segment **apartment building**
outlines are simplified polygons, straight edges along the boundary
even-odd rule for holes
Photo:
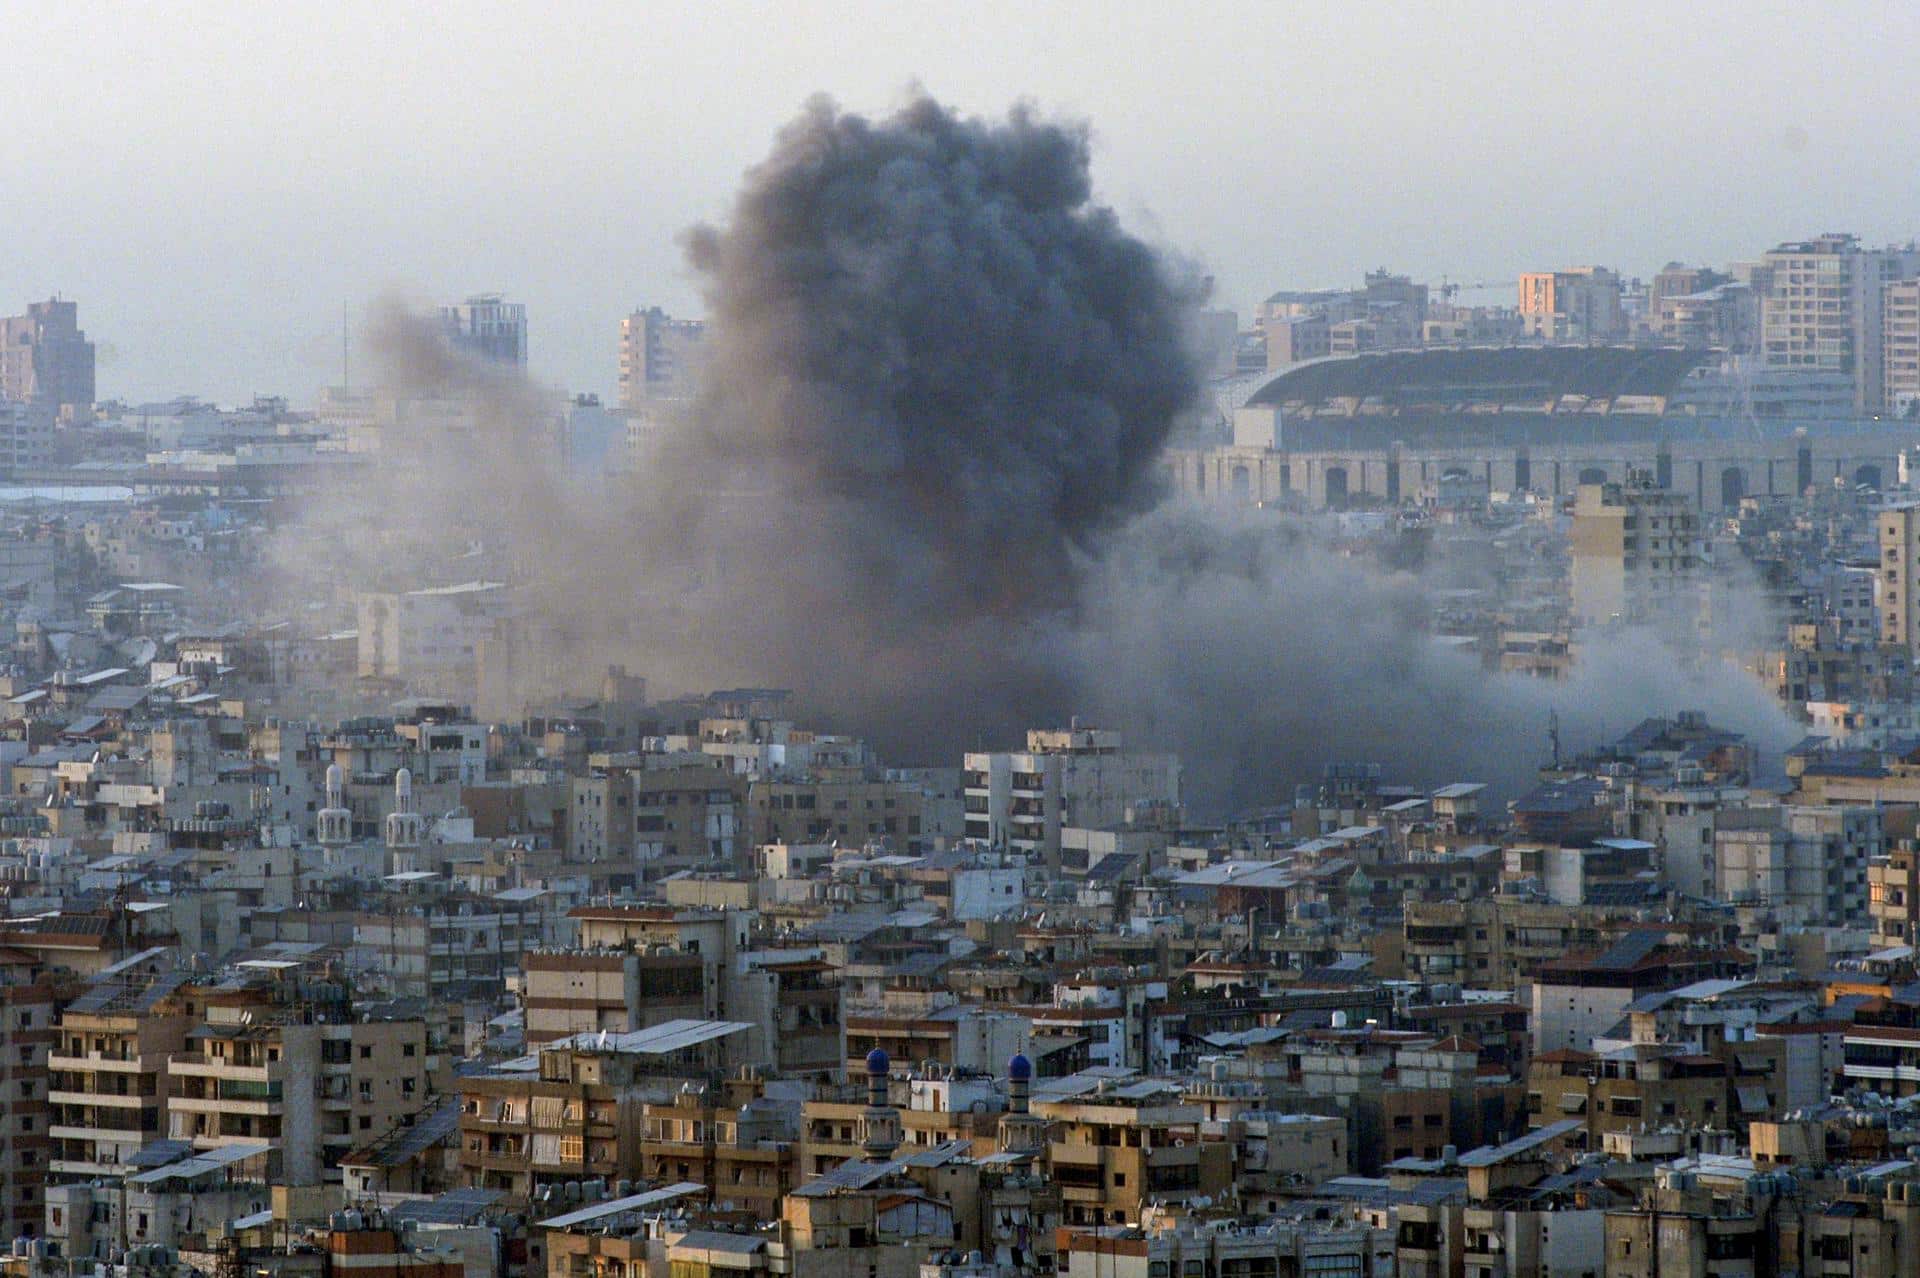
[[[1879,563],[1880,636],[1882,643],[1899,647],[1910,654],[1920,654],[1920,599],[1916,599],[1916,589],[1920,587],[1920,514],[1920,503],[1904,503],[1881,510],[1877,518]]]
[[[461,1178],[468,1187],[498,1190],[526,1202],[542,1190],[574,1181],[641,1176],[645,1105],[660,1089],[675,1090],[683,1079],[738,1068],[725,1043],[752,1028],[745,1022],[679,1020],[625,1034],[603,1032],[554,1041],[529,1056],[460,1079],[459,1162]]]
[[[1257,1228],[1197,1218],[1150,1231],[1069,1227],[1059,1231],[1058,1271],[1073,1278],[1167,1278],[1171,1275],[1215,1274],[1267,1278],[1307,1278],[1311,1275],[1363,1275],[1393,1272],[1393,1234],[1389,1230],[1346,1221],[1297,1221]]]
[[[52,1149],[49,1121],[52,1112],[47,1087],[47,1064],[56,1033],[54,1016],[59,994],[58,982],[41,962],[27,954],[0,948],[0,1226],[12,1237],[36,1237],[41,1231],[43,1196]]]
[[[56,298],[29,304],[24,314],[0,318],[0,400],[40,405],[61,416],[90,411],[95,399],[95,348],[77,324],[77,303]]]
[[[1119,732],[1075,726],[1063,730],[1029,730],[1024,753],[967,753],[962,764],[966,835],[994,846],[1041,854],[1057,865],[1063,827],[1097,829],[1125,822],[1134,808],[1180,808],[1181,767],[1177,756],[1126,749]]]
[[[1032,1113],[1050,1122],[1048,1156],[1053,1181],[1061,1193],[1063,1218],[1068,1225],[1114,1224],[1139,1220],[1142,1206],[1149,1201],[1178,1202],[1204,1197],[1216,1199],[1233,1183],[1233,1147],[1225,1141],[1202,1138],[1203,1107],[1180,1100],[1180,1087],[1160,1079],[1097,1083],[1085,1094],[1061,1098],[1047,1091],[1032,1099]]]
[[[654,401],[691,399],[697,387],[705,352],[706,328],[703,321],[676,319],[657,306],[635,310],[621,321],[618,352],[618,390],[621,407],[638,412]]]
[[[905,1106],[894,1105],[901,1147],[910,1153],[933,1149],[955,1142],[983,1153],[993,1150],[1007,1099],[994,1078],[988,1073],[952,1070],[927,1062],[914,1073],[889,1081],[889,1098],[905,1099]],[[799,1139],[794,1152],[795,1167],[802,1181],[827,1173],[849,1160],[864,1157],[863,1128],[867,1105],[849,1094],[850,1088],[806,1101],[802,1107]]]
[[[46,404],[0,399],[0,463],[9,475],[51,464],[53,456],[54,417]]]
[[[1658,926],[1628,931],[1601,950],[1565,955],[1538,966],[1530,990],[1535,1053],[1566,1048],[1583,1049],[1624,1021],[1629,1005],[1644,995],[1678,988],[1695,981],[1735,977],[1752,960],[1735,949],[1672,944]]]
[[[398,681],[417,691],[470,702],[478,685],[480,649],[485,640],[496,634],[508,610],[507,588],[500,582],[477,580],[463,583],[398,592],[368,592],[357,597],[358,673],[361,678]]]
[[[1266,355],[1266,369],[1270,372],[1283,371],[1294,364],[1327,356],[1332,353],[1331,327],[1325,314],[1290,315],[1268,318],[1263,325]]]
[[[265,1145],[236,1144],[201,1153],[162,1140],[149,1147],[140,1164],[121,1176],[73,1180],[48,1186],[44,1231],[51,1257],[62,1275],[120,1257],[131,1275],[150,1268],[155,1251],[177,1255],[179,1249],[203,1242],[211,1222],[221,1224],[269,1210],[274,1193],[269,1172],[270,1152]]]
[[[1709,1055],[1675,1044],[1643,1043],[1601,1054],[1566,1048],[1540,1054],[1530,1065],[1527,1081],[1527,1106],[1533,1127],[1573,1119],[1585,1128],[1584,1149],[1600,1150],[1606,1134],[1676,1126],[1690,1130],[1727,1127],[1769,1117],[1784,1083],[1779,1068],[1780,1044],[1756,1040],[1750,1045]]]
[[[446,881],[426,869],[394,875],[395,900],[388,911],[362,911],[353,922],[353,954],[368,971],[369,984],[392,997],[420,999],[446,1006],[469,995],[501,992],[508,975],[520,969],[530,951],[552,942],[552,918],[534,903],[437,892]]]
[[[533,1048],[582,1032],[626,1032],[663,1020],[704,1017],[718,1002],[708,997],[710,962],[697,952],[657,952],[658,946],[645,951],[596,949],[534,950],[525,957],[522,982],[526,1043]]]
[[[123,1175],[133,1167],[133,1157],[145,1145],[163,1138],[167,1130],[168,1058],[186,1050],[186,1035],[195,1022],[184,968],[156,974],[129,972],[103,977],[61,1011],[57,1040],[48,1059],[53,1147],[49,1171],[57,1178]]]
[[[1883,326],[1887,317],[1886,288],[1920,276],[1920,251],[1913,247],[1867,250],[1850,234],[1827,234],[1808,240],[1782,243],[1761,258],[1770,284],[1761,301],[1761,344],[1767,362],[1775,366],[1844,374],[1853,379],[1855,412],[1863,415],[1887,412],[1886,357]]]
[[[1526,982],[1541,965],[1574,951],[1600,945],[1628,930],[1631,912],[1618,908],[1544,903],[1506,896],[1481,895],[1463,902],[1407,902],[1403,921],[1404,959],[1408,976],[1429,983],[1462,984],[1483,988],[1512,989]]]
[[[1685,1159],[1659,1172],[1634,1205],[1606,1211],[1603,1228],[1604,1272],[1611,1278],[1661,1278],[1678,1273],[1748,1278],[1793,1271],[1797,1264],[1797,1246],[1782,1237],[1792,1206],[1771,1174],[1756,1174],[1740,1160],[1704,1157]]]
[[[1692,628],[1699,623],[1702,600],[1699,592],[1704,556],[1697,506],[1689,496],[1654,486],[1649,477],[1642,475],[1627,484],[1581,484],[1577,492],[1571,535],[1571,613],[1576,624],[1660,622]]]
[[[277,1150],[278,1178],[289,1185],[311,1185],[340,1180],[339,1159],[411,1123],[431,1104],[433,1078],[438,1066],[424,1020],[356,1020],[339,985],[329,989],[316,982],[305,987],[306,998],[217,987],[205,990],[204,1021],[186,1034],[186,1050],[168,1054],[167,1136],[206,1150],[237,1144],[266,1144]]]
[[[645,928],[634,940],[583,948],[536,950],[525,956],[521,994],[527,1044],[532,1048],[581,1032],[639,1030],[671,1020],[746,1014],[757,1021],[755,1030],[739,1048],[740,1059],[760,1062],[790,1077],[838,1077],[844,1055],[841,991],[834,966],[821,960],[817,951],[736,951],[723,938],[731,934],[713,926],[721,912],[664,910],[658,926]],[[597,940],[608,938],[604,923],[592,931]],[[591,913],[632,907],[581,907]]]
[[[1913,414],[1920,403],[1920,280],[1904,279],[1886,283],[1882,296],[1883,390],[1883,412],[1895,417],[1906,417]]]
[[[918,785],[860,777],[815,779],[770,779],[753,782],[748,795],[748,841],[753,848],[775,843],[812,844],[835,842],[851,847],[880,842],[905,851],[922,845],[924,790]]]
[[[1870,865],[1884,846],[1879,809],[1865,806],[1786,806],[1728,810],[1717,815],[1713,836],[1714,898],[1766,910],[1781,927],[1863,927],[1868,919]]]
[[[1806,1274],[1844,1274],[1851,1278],[1900,1278],[1920,1271],[1920,1183],[1908,1172],[1902,1176],[1859,1176],[1851,1187],[1820,1211],[1806,1211],[1799,1217],[1799,1271]]]
[[[1911,840],[1904,840],[1888,852],[1871,860],[1867,869],[1871,942],[1876,949],[1917,944],[1920,939],[1920,848]]]
[[[1619,275],[1608,268],[1584,266],[1560,271],[1522,273],[1519,278],[1517,307],[1527,336],[1548,341],[1606,341],[1627,336],[1626,318],[1622,303],[1622,285]]]
[[[695,1084],[684,1085],[669,1102],[643,1105],[643,1174],[657,1183],[696,1183],[706,1187],[709,1203],[724,1210],[745,1212],[757,1220],[778,1218],[782,1199],[798,1182],[797,1105],[760,1096],[757,1079],[729,1080],[724,1089]]]
[[[441,306],[440,311],[442,329],[454,349],[487,363],[524,370],[528,354],[526,309],[524,304],[505,301],[502,295],[495,293],[471,295],[461,303]]]
[[[574,859],[632,864],[641,876],[653,880],[686,868],[740,868],[749,847],[745,830],[749,781],[726,770],[723,760],[700,754],[673,756],[614,756],[585,777],[571,780],[567,836]]]

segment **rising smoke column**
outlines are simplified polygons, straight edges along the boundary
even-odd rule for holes
[[[1076,605],[1079,560],[1106,534],[1159,500],[1157,455],[1199,388],[1186,337],[1195,292],[1091,198],[1087,131],[1017,108],[1002,122],[965,119],[923,96],[888,118],[872,121],[814,99],[750,174],[725,224],[689,235],[690,258],[707,283],[712,351],[694,421],[662,452],[654,509],[672,511],[678,538],[711,566],[700,582],[726,604],[699,610],[710,641],[739,665],[794,684],[895,746],[1001,731],[1066,706],[1063,675],[1033,627]]]

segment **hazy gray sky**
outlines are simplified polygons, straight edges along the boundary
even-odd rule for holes
[[[739,176],[810,93],[825,91],[853,110],[886,111],[913,80],[969,112],[1000,113],[1017,97],[1093,122],[1100,193],[1137,232],[1202,260],[1241,313],[1273,287],[1335,285],[1378,265],[1464,281],[1507,278],[1519,270],[1598,260],[1643,275],[1671,257],[1716,263],[1757,253],[1783,237],[1846,229],[1876,241],[1920,235],[1919,6],[1625,4],[1430,4],[668,4],[407,4],[381,3],[14,6],[0,38],[0,311],[55,292],[75,299],[100,351],[101,396],[286,394],[301,403],[338,374],[341,308],[392,290],[428,303],[491,288],[529,304],[534,372],[576,390],[612,392],[618,319],[643,302],[696,314],[700,305],[676,239],[689,222],[722,216]]]

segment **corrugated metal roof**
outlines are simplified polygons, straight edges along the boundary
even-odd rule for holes
[[[549,1229],[563,1229],[628,1212],[638,1211],[682,1197],[705,1192],[706,1186],[693,1182],[679,1182],[672,1185],[592,1205],[538,1222],[538,1227]]]

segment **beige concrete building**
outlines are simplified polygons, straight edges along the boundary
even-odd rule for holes
[[[1269,371],[1278,371],[1307,360],[1325,357],[1332,353],[1330,324],[1324,314],[1291,315],[1268,318],[1263,324],[1266,350],[1266,366]]]
[[[39,1233],[51,1140],[48,1134],[47,1062],[55,1035],[56,984],[41,963],[17,951],[0,950],[0,1226],[10,1237],[31,1236]]]
[[[685,1079],[729,1068],[737,1062],[726,1044],[752,1028],[745,1022],[679,1020],[632,1033],[583,1035],[553,1042],[529,1057],[503,1064],[490,1072],[460,1077],[460,1176],[469,1187],[496,1189],[524,1201],[545,1187],[589,1179],[633,1178],[641,1174],[644,1107],[650,1098],[671,1093]]]
[[[1067,729],[1029,731],[1024,752],[965,754],[963,775],[966,835],[993,845],[1058,858],[1063,827],[1098,828],[1120,824],[1146,809],[1178,810],[1181,792],[1181,766],[1177,756],[1126,749],[1119,732],[1075,726]]]
[[[506,610],[507,589],[499,582],[476,581],[395,593],[366,593],[357,598],[358,673],[361,678],[400,680],[416,691],[470,701],[479,679],[479,652],[484,641],[496,635]]]
[[[1920,939],[1920,853],[1910,840],[1871,861],[1868,867],[1869,911],[1873,948],[1913,945]]]
[[[526,956],[523,968],[522,1004],[524,1009],[526,1043],[535,1048],[576,1033],[605,1031],[623,1032],[677,1017],[702,1017],[711,1010],[707,990],[709,962],[697,953],[661,952],[655,946],[633,950],[586,949],[572,950],[536,950]],[[643,1014],[655,1020],[642,1022]]]
[[[1179,1202],[1204,1197],[1217,1200],[1233,1182],[1233,1146],[1222,1140],[1202,1139],[1203,1107],[1181,1101],[1179,1089],[1147,1080],[1069,1099],[1035,1098],[1032,1113],[1052,1124],[1048,1152],[1054,1183],[1061,1190],[1063,1218],[1067,1224],[1109,1224],[1140,1220],[1141,1207],[1148,1201]]]
[[[704,355],[705,325],[703,321],[675,319],[656,306],[632,312],[620,322],[618,383],[620,404],[629,411],[642,411],[652,401],[689,399],[696,389]]]
[[[1583,266],[1561,271],[1524,273],[1519,277],[1518,309],[1528,336],[1554,341],[1610,340],[1627,335],[1620,277],[1615,271],[1603,267]]]
[[[0,317],[0,399],[44,405],[60,415],[90,410],[95,398],[95,348],[77,324],[77,303],[56,299],[29,304],[23,315]]]
[[[1848,374],[1854,381],[1856,413],[1881,414],[1888,406],[1884,333],[1887,287],[1920,276],[1920,251],[1912,247],[1864,250],[1852,234],[1826,234],[1810,240],[1783,243],[1762,257],[1771,286],[1761,300],[1761,335],[1765,360],[1775,366]]]
[[[132,1169],[131,1157],[142,1145],[161,1139],[167,1127],[168,1057],[185,1050],[187,1034],[194,1022],[181,993],[184,971],[137,981],[105,979],[62,1012],[58,1037],[48,1060],[53,1148],[49,1171],[57,1177],[115,1176]]]
[[[720,761],[704,754],[658,758],[651,756],[618,756],[571,783],[567,836],[574,860],[630,861],[645,878],[657,879],[683,868],[738,868],[748,848],[745,827],[749,781],[725,770]]]
[[[1920,650],[1920,599],[1916,599],[1916,589],[1920,584],[1920,519],[1920,503],[1908,503],[1882,510],[1878,515],[1881,642],[1915,652]]]
[[[188,1050],[168,1055],[168,1136],[207,1150],[231,1144],[270,1144],[279,1152],[280,1178],[289,1185],[308,1185],[339,1178],[338,1159],[406,1124],[429,1105],[435,1059],[430,1053],[424,1021],[304,1023],[297,1013],[282,1023],[260,1023],[266,1009],[217,998],[207,1007],[207,1021],[186,1036]]]
[[[1689,497],[1656,487],[1647,478],[1625,484],[1581,484],[1577,495],[1571,532],[1571,578],[1572,614],[1576,624],[1603,625],[1618,622],[1658,622],[1686,626],[1697,624],[1701,606],[1700,586],[1703,557],[1698,509]]]
[[[1885,413],[1899,418],[1910,415],[1920,401],[1920,279],[1890,282],[1884,288],[1882,300],[1883,401]]]

